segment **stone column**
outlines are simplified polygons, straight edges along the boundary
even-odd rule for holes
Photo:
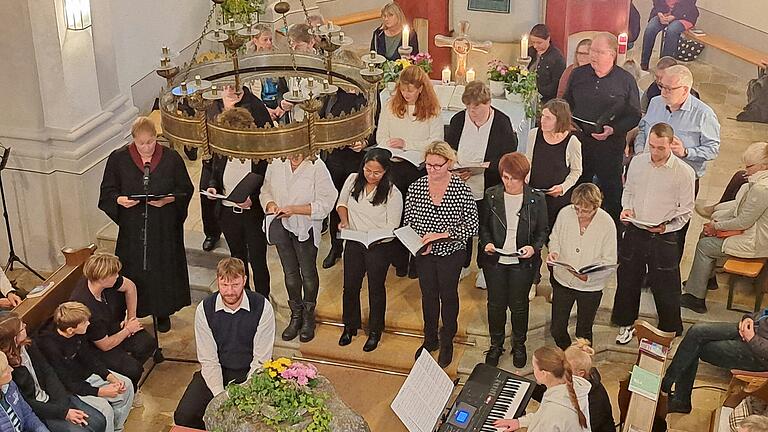
[[[128,142],[130,124],[137,115],[127,90],[120,88],[109,26],[110,1],[91,1],[93,27],[82,31],[66,31],[61,3],[47,0],[6,1],[0,9],[0,25],[4,35],[0,40],[0,58],[6,59],[0,71],[0,82],[5,83],[3,113],[0,117],[0,143],[12,149],[8,166],[2,173],[16,254],[38,270],[54,270],[62,260],[58,250],[65,246],[81,246],[95,241],[97,232],[108,220],[97,207],[99,186],[106,158],[111,151]],[[8,245],[4,228],[0,233],[0,262],[4,263],[8,256]]]

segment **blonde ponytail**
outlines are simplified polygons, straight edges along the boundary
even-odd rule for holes
[[[582,428],[587,428],[587,421],[585,416],[579,405],[578,399],[575,392],[573,384],[573,376],[570,364],[564,357],[563,359],[564,377],[568,391],[570,399],[572,403],[575,410],[577,411],[579,423]]]
[[[560,348],[554,347],[541,347],[535,351],[533,356],[536,364],[539,370],[550,372],[555,378],[564,379],[569,395],[569,397],[577,413],[580,426],[584,429],[588,428],[586,417],[580,408],[578,400],[573,385],[573,377],[571,365],[566,358],[565,354]]]

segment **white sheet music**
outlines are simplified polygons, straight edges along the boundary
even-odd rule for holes
[[[454,388],[453,382],[427,351],[423,350],[397,395],[391,404],[391,408],[410,432],[432,432]]]

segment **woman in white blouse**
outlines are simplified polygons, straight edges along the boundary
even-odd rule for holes
[[[591,183],[584,183],[574,189],[571,199],[572,204],[563,208],[558,216],[550,237],[548,262],[556,261],[568,264],[577,269],[594,264],[617,264],[617,240],[615,224],[609,214],[600,208],[603,197],[598,187]],[[580,275],[561,266],[554,266],[551,282],[553,287],[551,333],[558,347],[565,349],[572,344],[567,328],[574,301],[577,305],[576,337],[586,339],[592,342],[592,328],[596,312],[600,304],[603,289],[615,270],[598,271],[587,275]]]
[[[401,72],[394,94],[385,107],[382,109],[377,127],[376,140],[380,147],[424,152],[428,145],[435,141],[443,141],[444,127],[440,116],[441,110],[439,101],[429,78],[423,70],[417,67],[410,67]],[[393,183],[401,191],[406,192],[411,184],[426,172],[422,169],[406,161],[396,159],[391,169]],[[405,276],[407,269],[407,251],[403,248],[397,255],[397,259],[393,260],[398,276]],[[415,279],[416,273],[412,270],[411,274]]]
[[[391,234],[400,224],[403,208],[402,193],[392,184],[390,171],[391,164],[391,152],[378,148],[373,148],[367,152],[357,173],[350,174],[341,191],[337,205],[337,211],[340,217],[339,228],[352,230],[372,235],[378,232]],[[391,260],[391,256],[397,243],[390,238],[374,242],[368,246],[356,241],[347,241],[343,259],[344,263],[343,314],[344,329],[338,344],[344,346],[349,344],[362,326],[361,321],[360,293],[364,276],[368,276],[369,313],[368,322],[368,338],[363,348],[366,352],[373,351],[378,346],[385,323],[386,297],[385,279]]]
[[[292,340],[299,334],[301,342],[308,342],[314,338],[315,324],[315,309],[319,286],[319,279],[316,264],[322,221],[328,216],[336,201],[338,194],[332,182],[330,174],[323,161],[319,158],[313,161],[307,159],[302,155],[294,155],[284,161],[275,160],[268,166],[259,199],[267,215],[265,219],[265,231],[270,242],[276,245],[279,257],[283,268],[285,284],[288,294],[291,316],[289,324],[281,335],[284,341]]]

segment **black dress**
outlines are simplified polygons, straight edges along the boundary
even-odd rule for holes
[[[543,133],[539,127],[534,145],[529,185],[533,188],[540,189],[548,189],[554,186],[562,184],[570,172],[570,168],[566,164],[567,147],[572,136],[570,133],[560,142],[556,144],[550,144],[545,141]],[[545,194],[549,223],[549,227],[551,231],[559,211],[570,203],[573,187],[560,196],[556,197]]]
[[[143,193],[143,171],[134,161],[129,150],[131,144],[114,151],[108,158],[101,186],[99,206],[119,227],[116,252],[122,263],[122,274],[135,282],[138,293],[137,315],[141,317],[152,315],[165,318],[191,303],[190,291],[184,242],[184,222],[187,216],[189,203],[194,190],[182,158],[173,150],[158,145],[153,160],[149,188],[150,194],[177,193],[175,201],[159,208],[148,205],[148,223],[147,271],[143,271],[143,251],[144,205],[140,203],[128,209],[116,203],[119,196]]]

